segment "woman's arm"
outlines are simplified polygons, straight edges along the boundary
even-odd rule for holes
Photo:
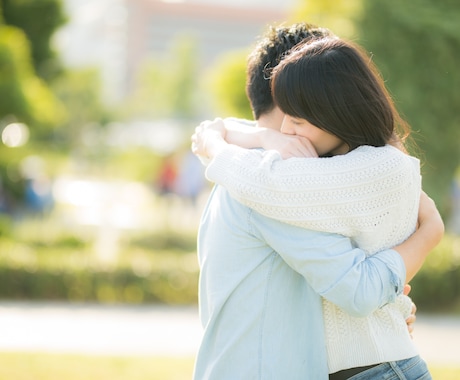
[[[442,239],[444,232],[444,224],[433,200],[423,191],[420,198],[420,203],[418,219],[419,226],[416,232],[409,238],[401,244],[394,248],[403,258],[406,268],[406,282],[408,283],[422,266],[425,259],[430,252]]]
[[[371,252],[390,247],[403,241],[415,228],[420,188],[419,161],[390,146],[378,147],[362,146],[347,154],[328,158],[294,158],[283,160],[279,153],[273,150],[246,149],[224,142],[228,132],[222,123],[206,123],[198,128],[193,138],[194,152],[214,156],[207,168],[206,175],[208,179],[226,188],[235,199],[265,216],[295,225],[320,231],[337,233],[355,238],[357,244]],[[392,228],[390,239],[385,228]]]
[[[195,154],[210,159],[214,158],[220,151],[230,144],[248,149],[255,148],[262,148],[266,150],[275,150],[280,154],[283,159],[294,157],[318,157],[317,152],[309,140],[302,136],[290,135],[284,134],[276,130],[262,127],[252,127],[232,119],[216,119],[212,121],[204,121],[195,129],[195,133],[192,137],[192,149]]]

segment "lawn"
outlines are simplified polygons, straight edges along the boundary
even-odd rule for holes
[[[73,355],[65,354],[29,353],[11,353],[0,353],[0,380],[88,380],[191,380],[193,370],[193,358],[149,357],[124,357]]]
[[[91,356],[60,354],[32,353],[0,353],[0,380],[63,380],[150,380],[191,380],[193,368],[193,358],[189,357],[180,358],[174,357],[125,357]],[[460,366],[455,368],[443,367],[430,367],[434,380],[455,380],[460,379]]]

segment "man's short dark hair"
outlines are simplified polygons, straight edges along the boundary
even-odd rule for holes
[[[271,85],[270,76],[273,69],[280,61],[295,45],[308,39],[317,38],[321,38],[334,35],[328,29],[322,28],[306,23],[298,23],[288,27],[283,26],[277,27],[270,27],[266,34],[260,40],[253,51],[248,58],[246,88],[246,92],[253,111],[254,118],[258,119],[262,114],[270,112],[274,107],[274,102],[271,93]]]

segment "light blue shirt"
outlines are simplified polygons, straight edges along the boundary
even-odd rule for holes
[[[324,337],[321,295],[355,316],[366,316],[379,307],[394,300],[402,291],[405,277],[405,268],[401,256],[391,249],[366,258],[364,251],[353,247],[350,240],[342,236],[306,230],[265,217],[233,200],[224,188],[215,186],[203,214],[198,235],[198,256],[201,269],[199,287],[200,317],[204,333],[195,364],[194,380],[264,380],[329,379]]]

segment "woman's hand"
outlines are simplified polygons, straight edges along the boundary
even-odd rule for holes
[[[301,136],[284,134],[276,130],[267,128],[243,126],[231,121],[224,122],[224,120],[218,118],[212,121],[207,120],[203,122],[195,129],[195,133],[192,136],[192,152],[196,155],[202,158],[212,158],[222,149],[228,144],[233,144],[245,148],[262,148],[266,150],[274,150],[278,151],[283,159],[294,157],[304,157],[309,158],[318,156],[315,148],[307,138]]]
[[[406,318],[406,322],[408,330],[409,333],[411,337],[414,330],[414,325],[416,321],[416,314],[417,308],[414,302],[412,302],[411,311],[410,315]],[[411,286],[407,283],[404,288],[403,294],[407,296],[411,290]]]
[[[274,150],[278,151],[283,159],[294,157],[305,157],[307,158],[318,157],[316,150],[309,140],[306,138],[301,136],[284,134],[272,129],[264,129],[263,133],[260,138],[262,147],[266,150]]]
[[[394,248],[403,258],[406,268],[406,284],[410,281],[421,267],[425,259],[433,248],[441,241],[444,233],[444,224],[434,202],[426,193],[422,191],[420,198],[419,212],[418,217],[418,227],[414,234],[405,241]]]
[[[203,122],[197,127],[195,128],[195,132],[191,138],[192,144],[191,148],[193,153],[198,156],[204,158],[213,158],[217,153],[220,150],[227,144],[225,140],[226,131],[224,123],[222,119],[216,119],[212,121],[207,120]]]

